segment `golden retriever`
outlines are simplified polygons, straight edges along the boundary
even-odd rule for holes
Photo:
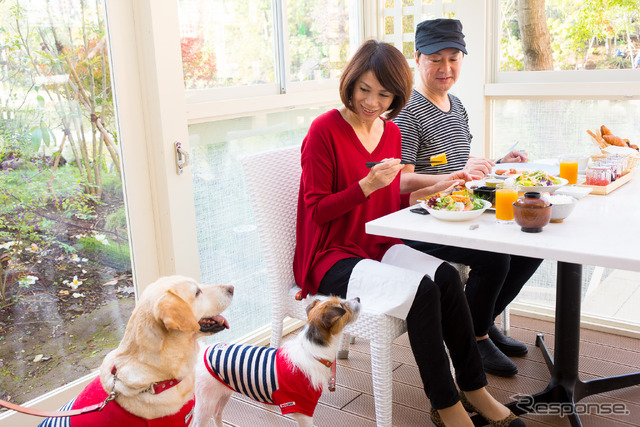
[[[110,395],[114,398],[106,404],[103,410],[64,419],[47,418],[41,425],[71,425],[112,426],[119,422],[121,426],[132,425],[143,420],[161,419],[159,425],[189,425],[193,414],[195,364],[199,349],[198,338],[228,328],[228,322],[220,314],[231,304],[234,288],[229,285],[201,285],[191,278],[180,276],[162,277],[147,287],[140,297],[128,323],[122,340],[116,349],[107,354],[101,365],[99,375],[80,395],[64,406],[64,410],[81,408],[103,401]]]

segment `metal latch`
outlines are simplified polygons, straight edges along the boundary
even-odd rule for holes
[[[182,174],[183,170],[189,163],[189,154],[182,147],[181,142],[175,142],[176,165],[176,171],[178,175]]]

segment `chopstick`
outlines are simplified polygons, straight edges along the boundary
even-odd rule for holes
[[[447,158],[445,152],[440,154],[436,155],[430,157],[429,161],[419,161],[414,163],[410,161],[403,159],[400,162],[400,164],[413,164],[416,166],[435,166],[447,164]],[[376,165],[383,162],[366,162],[366,167],[371,168]]]
[[[447,163],[442,161],[438,162],[433,162],[429,161],[425,162],[417,162],[413,163],[407,160],[401,160],[400,164],[413,164],[416,166],[432,166],[443,165]],[[384,162],[367,162],[365,163],[367,168],[371,168],[376,165]]]

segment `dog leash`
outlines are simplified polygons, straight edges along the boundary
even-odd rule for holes
[[[116,399],[119,393],[112,391],[103,402],[92,405],[79,409],[63,411],[48,411],[29,408],[8,402],[0,399],[0,406],[4,407],[11,410],[29,415],[48,418],[69,417],[75,416],[102,410],[110,402]],[[172,379],[153,383],[140,393],[151,392],[157,394],[161,393],[179,384],[181,380]],[[118,378],[116,374],[117,370],[114,365],[111,371],[115,382]]]
[[[75,410],[59,411],[48,411],[25,407],[2,400],[0,400],[0,406],[4,407],[11,410],[29,415],[48,418],[63,417],[68,417],[75,416],[97,411],[101,411],[108,403],[117,397],[117,393],[111,392],[104,402],[99,403]]]

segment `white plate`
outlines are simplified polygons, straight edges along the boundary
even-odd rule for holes
[[[555,192],[562,187],[567,185],[568,180],[563,178],[557,177],[561,182],[560,184],[547,186],[521,186],[515,185],[515,178],[512,177],[505,180],[505,185],[510,186],[515,188],[521,192],[537,192],[542,193],[546,192],[551,193]]]
[[[559,166],[557,165],[542,163],[501,163],[494,166],[491,172],[488,176],[493,178],[504,179],[508,178],[511,176],[497,175],[495,174],[495,170],[500,169],[514,169],[518,171],[530,171],[541,170],[548,174],[555,176],[559,175]]]
[[[463,211],[454,211],[438,210],[428,207],[425,201],[421,200],[420,202],[422,207],[428,210],[428,212],[436,218],[440,220],[449,221],[467,221],[475,218],[479,216],[486,210],[491,207],[491,203],[485,200],[482,200],[484,207],[480,209],[475,210]]]
[[[555,193],[553,194],[567,195],[575,198],[580,199],[592,192],[594,188],[588,187],[569,186],[565,186],[553,192]]]

